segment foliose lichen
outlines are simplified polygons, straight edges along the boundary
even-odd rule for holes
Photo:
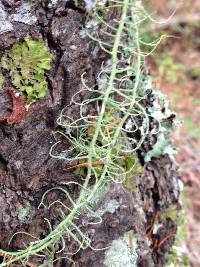
[[[169,101],[165,95],[164,95],[160,92],[155,92],[154,90],[154,95],[155,99],[153,102],[152,106],[148,108],[149,115],[156,121],[158,125],[158,129],[153,128],[150,133],[152,135],[156,136],[156,142],[151,150],[147,152],[144,158],[145,162],[149,162],[153,158],[158,158],[161,156],[166,154],[173,159],[173,154],[174,156],[177,152],[177,151],[176,147],[173,147],[172,143],[169,137],[169,135],[171,131],[173,126],[176,125],[177,121],[170,122],[170,119],[168,123],[168,119],[171,117],[175,117],[176,113],[169,108]],[[140,129],[142,134],[143,130]]]
[[[4,81],[4,77],[1,71],[0,72],[0,90],[3,85]]]
[[[11,49],[6,51],[2,57],[1,62],[1,67],[4,71],[8,71],[11,78],[12,85],[17,89],[26,94],[27,96],[28,103],[41,98],[45,97],[47,90],[47,81],[45,75],[45,71],[51,69],[51,64],[52,56],[45,45],[43,41],[39,40],[34,40],[30,37],[26,37],[23,42],[19,42],[14,44]]]

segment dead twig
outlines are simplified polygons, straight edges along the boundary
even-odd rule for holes
[[[88,167],[89,165],[89,163],[88,162],[84,162],[79,164],[63,169],[67,171],[73,169],[84,167]],[[95,166],[102,165],[105,163],[101,160],[97,160],[97,161],[92,162],[92,166]]]
[[[154,244],[153,242],[152,250],[154,254],[168,239],[174,236],[174,234],[170,234],[166,236],[166,237],[159,241],[160,240],[155,240]]]
[[[144,31],[148,30],[153,31],[157,31],[169,28],[171,28],[178,25],[183,24],[192,25],[195,23],[196,23],[200,22],[200,14],[186,14],[184,15],[180,14],[182,15],[177,15],[173,17],[169,20],[165,22],[161,23],[153,23],[149,25],[148,26]],[[163,20],[163,18],[158,18],[157,21]]]
[[[147,227],[146,232],[146,236],[149,238],[147,239],[151,239],[152,234],[154,225],[158,218],[160,214],[157,210],[152,220],[151,224]]]

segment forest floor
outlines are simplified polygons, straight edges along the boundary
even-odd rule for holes
[[[173,109],[178,113],[178,118],[183,121],[182,126],[178,127],[173,135],[174,139],[174,144],[179,147],[179,152],[176,157],[176,159],[180,166],[180,170],[185,187],[184,194],[186,215],[185,215],[187,223],[186,227],[187,237],[184,243],[186,253],[190,261],[192,267],[200,267],[200,216],[199,212],[200,206],[200,149],[200,90],[199,86],[200,78],[200,21],[200,8],[199,1],[191,0],[186,0],[179,4],[174,0],[170,1],[164,0],[150,0],[153,10],[157,9],[157,16],[163,19],[169,17],[172,12],[177,9],[173,17],[165,24],[158,24],[158,28],[155,28],[155,33],[172,35],[173,37],[166,40],[160,45],[150,60],[152,72],[156,85],[164,94],[168,95]]]

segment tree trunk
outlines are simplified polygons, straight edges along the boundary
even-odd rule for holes
[[[18,121],[9,120],[14,108],[14,102],[18,96],[11,95],[14,90],[9,75],[5,73],[5,80],[0,93],[0,219],[0,248],[7,251],[16,251],[22,249],[35,240],[32,236],[39,239],[45,238],[50,231],[48,221],[53,229],[62,220],[59,203],[55,204],[55,208],[47,208],[48,204],[58,199],[65,204],[65,194],[59,190],[50,191],[44,200],[46,207],[42,205],[38,208],[44,194],[48,190],[55,187],[63,188],[67,187],[73,199],[78,198],[79,188],[73,184],[66,186],[67,182],[72,181],[82,183],[82,179],[79,174],[75,174],[74,169],[65,170],[71,165],[64,160],[51,157],[49,153],[52,146],[61,137],[56,131],[64,131],[57,123],[57,118],[63,108],[76,117],[80,116],[75,105],[70,105],[71,97],[82,88],[81,74],[86,73],[87,84],[94,85],[101,63],[109,57],[87,36],[81,34],[87,14],[83,3],[77,7],[73,1],[60,0],[56,1],[24,1],[2,0],[0,4],[0,57],[17,42],[23,41],[25,37],[30,36],[34,39],[40,39],[44,40],[53,57],[51,70],[46,73],[48,84],[48,92],[45,98],[31,104]],[[29,256],[29,267],[31,261],[39,266],[43,261],[43,266],[76,266],[83,267],[124,266],[123,255],[121,265],[106,265],[105,254],[107,250],[100,250],[109,246],[113,241],[122,238],[128,233],[130,250],[137,255],[137,266],[149,267],[154,266],[164,266],[167,255],[172,246],[176,232],[176,223],[170,217],[164,218],[159,215],[172,204],[177,205],[179,192],[177,168],[168,155],[163,155],[144,164],[144,173],[135,177],[135,189],[127,190],[120,184],[111,184],[109,190],[104,193],[97,210],[101,213],[102,222],[98,224],[90,224],[84,215],[78,219],[79,228],[91,238],[91,246],[99,250],[93,250],[89,247],[79,250],[73,255],[63,256],[63,252],[73,252],[78,248],[75,240],[66,239],[61,260],[56,252],[62,248],[62,242],[58,240],[53,257],[55,261],[50,265],[50,256],[43,257]],[[138,154],[141,159],[142,153],[150,149],[150,140],[146,139]],[[66,151],[70,146],[63,138],[59,146],[59,151]],[[25,232],[30,234],[17,234],[9,241],[15,232]],[[84,100],[88,96],[83,93],[78,101]],[[22,261],[14,262],[14,266],[22,266]],[[131,232],[135,236],[131,242]],[[20,95],[21,102],[26,101]],[[137,245],[133,242],[137,239]],[[6,260],[10,260],[7,255]]]

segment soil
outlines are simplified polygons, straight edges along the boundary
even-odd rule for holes
[[[13,100],[10,91],[12,87],[8,76],[4,87],[0,92],[0,227],[0,248],[13,251],[24,248],[24,245],[33,240],[29,235],[16,235],[9,244],[9,240],[15,232],[27,232],[37,238],[43,238],[49,232],[49,227],[44,218],[48,219],[54,227],[60,220],[57,211],[49,210],[38,206],[44,193],[49,189],[55,186],[66,188],[66,181],[81,181],[79,176],[64,170],[66,162],[53,158],[49,155],[50,147],[55,143],[57,136],[55,131],[59,129],[56,120],[61,110],[68,105],[67,111],[77,117],[76,108],[70,104],[70,98],[82,87],[80,75],[85,72],[89,84],[94,84],[96,74],[105,56],[88,37],[81,36],[81,30],[84,24],[86,13],[84,6],[78,8],[74,6],[73,1],[36,1],[26,13],[30,19],[23,23],[16,20],[16,14],[19,15],[24,4],[20,1],[5,0],[0,2],[0,9],[9,25],[8,31],[0,34],[0,55],[14,43],[28,36],[35,38],[42,38],[47,44],[53,56],[52,68],[47,75],[49,92],[45,99],[31,105],[26,113],[19,122],[7,123],[13,109]],[[167,255],[174,241],[177,225],[170,218],[162,219],[158,216],[154,218],[172,204],[178,205],[178,196],[179,196],[177,167],[167,155],[146,164],[144,174],[135,178],[136,190],[129,191],[118,185],[112,185],[109,191],[102,200],[99,208],[103,207],[111,200],[116,200],[120,205],[113,213],[108,211],[102,216],[103,222],[95,226],[90,224],[84,224],[84,215],[79,222],[92,241],[92,246],[96,248],[104,248],[128,231],[133,230],[138,240],[138,259],[137,266],[141,267],[154,266],[161,267],[165,264]],[[103,267],[105,250],[95,251],[88,249],[80,251],[72,257],[78,267]],[[48,201],[52,201],[59,197],[63,202],[64,196],[56,191],[49,194]],[[55,266],[73,266],[67,259],[56,261]],[[80,191],[74,186],[68,189],[75,199]],[[76,246],[73,242],[66,243],[65,252],[69,251]],[[20,211],[30,208],[29,216],[19,217]],[[157,232],[152,231],[156,223],[162,225]],[[66,150],[67,144],[62,143],[62,148]]]

